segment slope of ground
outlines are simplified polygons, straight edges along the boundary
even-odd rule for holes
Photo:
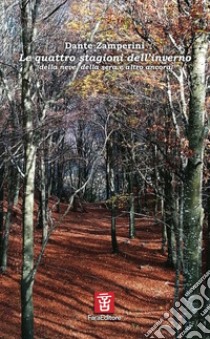
[[[160,226],[154,224],[153,220],[148,218],[139,218],[136,222],[136,238],[131,240],[128,237],[128,220],[126,216],[117,219],[117,231],[120,253],[116,255],[111,253],[110,228],[110,219],[109,212],[105,209],[94,206],[89,206],[88,213],[70,212],[60,226],[55,230],[51,236],[37,274],[34,289],[35,323],[35,339],[56,339],[60,338],[79,339],[143,339],[151,326],[163,316],[164,312],[168,311],[172,304],[174,289],[174,273],[165,267],[166,258],[161,254],[161,231]],[[20,216],[18,213],[11,229],[8,269],[5,275],[0,277],[0,338],[11,339],[21,338],[20,331],[20,284],[21,262],[21,235]],[[108,292],[112,290],[115,294],[115,315],[122,318],[117,321],[98,321],[88,320],[88,315],[94,315],[94,292]],[[41,236],[41,231],[35,230],[36,256],[40,250]]]

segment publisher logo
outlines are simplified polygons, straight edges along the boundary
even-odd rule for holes
[[[114,292],[95,292],[94,297],[94,313],[99,314],[113,314],[114,312],[114,301],[115,297]]]

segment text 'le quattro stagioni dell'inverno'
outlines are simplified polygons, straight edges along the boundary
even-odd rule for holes
[[[191,62],[191,56],[186,55],[155,55],[151,53],[143,53],[139,54],[133,53],[125,56],[123,53],[119,55],[110,55],[105,53],[104,55],[88,55],[88,54],[77,57],[74,55],[66,55],[62,54],[50,55],[37,55],[33,58],[29,55],[26,59],[21,54],[19,62],[29,61],[33,59],[38,63],[47,62],[73,62],[77,61],[82,62],[93,62],[97,64],[104,62],[115,62],[119,63],[124,61],[131,62],[159,62],[163,63],[174,62]]]

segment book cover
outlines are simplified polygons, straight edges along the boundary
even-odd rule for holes
[[[0,28],[0,101],[1,105],[0,166],[0,339],[45,339],[49,338],[106,339],[181,338],[208,338],[210,325],[209,310],[210,267],[209,252],[209,67],[209,1],[176,1],[154,0],[150,1],[48,0],[2,0],[0,6],[1,19]]]

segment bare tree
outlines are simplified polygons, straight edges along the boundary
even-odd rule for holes
[[[33,75],[34,71],[32,57],[34,54],[34,41],[36,34],[36,25],[37,13],[41,0],[31,0],[33,1],[22,0],[20,4],[21,8],[21,22],[22,36],[21,34],[23,56],[25,60],[22,65],[21,77],[22,83],[21,99],[22,119],[22,126],[24,134],[24,164],[25,174],[24,183],[23,216],[23,258],[22,267],[21,290],[22,326],[22,338],[33,338],[34,334],[33,320],[33,286],[34,280],[32,275],[34,266],[34,239],[33,234],[34,230],[33,225],[34,195],[35,170],[36,160],[36,150],[37,148],[34,122],[35,120],[35,111],[33,105],[34,90],[33,89]]]

